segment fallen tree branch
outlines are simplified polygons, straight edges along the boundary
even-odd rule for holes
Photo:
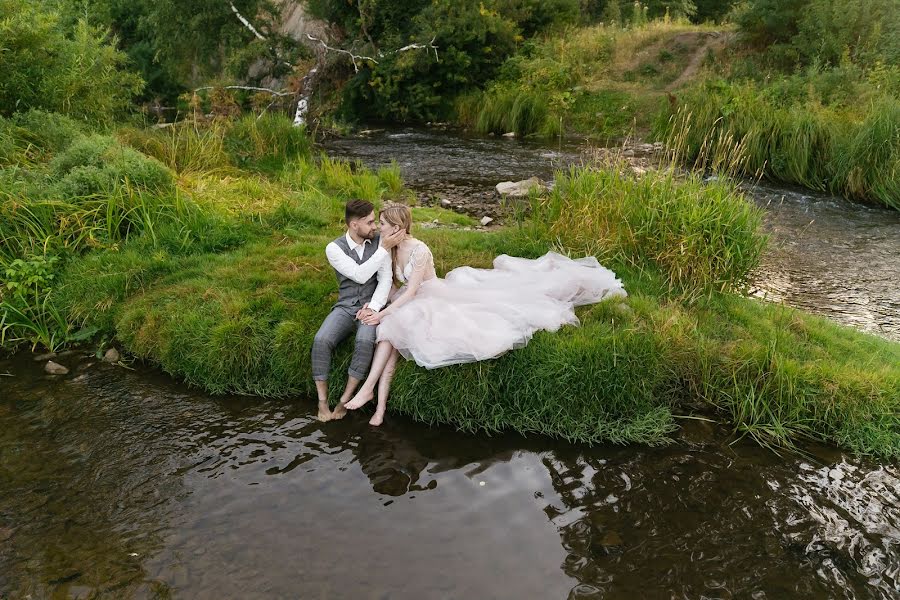
[[[281,92],[268,88],[252,86],[234,85],[230,85],[228,86],[207,86],[196,88],[193,92],[216,89],[237,89],[251,91],[257,91],[266,92],[276,96],[289,96],[295,94],[292,92]]]

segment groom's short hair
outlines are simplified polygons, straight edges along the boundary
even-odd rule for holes
[[[347,202],[345,209],[345,223],[349,224],[351,220],[366,217],[374,211],[374,205],[367,201],[360,199],[352,199]]]

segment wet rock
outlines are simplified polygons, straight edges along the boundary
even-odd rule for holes
[[[69,373],[69,369],[64,366],[52,361],[48,361],[45,367],[45,371],[52,375],[64,375]]]
[[[514,132],[508,132],[501,135],[506,138],[512,138],[516,137],[516,133]]]
[[[480,222],[482,226],[487,226],[495,220],[488,216],[483,216]]]
[[[517,182],[508,181],[496,184],[496,192],[502,196],[513,198],[522,198],[527,197],[529,193],[533,188],[537,188],[542,192],[548,188],[536,177],[531,178]]]
[[[57,357],[57,352],[51,352],[49,353],[41,354],[34,357],[33,360],[37,362],[41,362],[43,361],[52,359]]]
[[[117,349],[113,348],[109,348],[105,353],[103,357],[103,360],[108,363],[118,363],[121,357]]]

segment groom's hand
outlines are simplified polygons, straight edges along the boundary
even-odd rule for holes
[[[375,312],[368,308],[368,302],[356,314],[356,319],[362,321],[363,321]]]
[[[387,236],[382,236],[380,239],[380,245],[387,250],[391,249],[398,245],[404,238],[406,234],[405,230],[400,229],[396,232]]]

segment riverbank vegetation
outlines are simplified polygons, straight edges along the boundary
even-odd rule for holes
[[[549,250],[597,255],[623,278],[630,297],[580,309],[581,327],[537,335],[530,345],[494,361],[427,371],[406,362],[398,372],[391,410],[427,423],[444,423],[469,431],[517,430],[584,442],[663,443],[677,428],[679,416],[698,413],[725,419],[763,443],[781,445],[808,438],[832,442],[858,452],[890,457],[899,455],[900,346],[779,306],[739,296],[766,242],[759,231],[761,213],[728,182],[709,183],[663,171],[640,178],[622,176],[614,165],[581,168],[560,174],[552,194],[534,200],[531,216],[495,232],[420,226],[415,233],[435,248],[439,273],[463,264],[487,266],[500,252],[535,257]],[[1,122],[15,148],[27,148],[28,160],[6,158],[2,170],[4,343],[8,348],[18,341],[52,347],[78,340],[116,339],[128,352],[210,392],[304,398],[312,394],[309,359],[311,339],[334,299],[334,282],[321,248],[340,233],[341,207],[347,197],[363,197],[377,203],[408,198],[395,166],[376,171],[313,154],[303,132],[281,117],[180,125],[160,130],[122,128],[100,135],[57,115],[28,113]],[[413,209],[418,222],[459,222],[459,216],[439,209]],[[333,369],[335,381],[344,376],[349,348],[344,348]],[[79,168],[90,174],[88,188],[71,175]]]

